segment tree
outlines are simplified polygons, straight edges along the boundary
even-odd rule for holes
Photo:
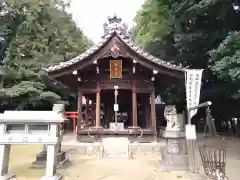
[[[195,68],[201,68],[205,69],[204,73],[205,79],[203,83],[202,94],[202,101],[209,100],[213,101],[213,111],[214,115],[227,117],[228,116],[237,114],[232,105],[239,105],[239,67],[238,61],[239,51],[239,38],[240,24],[236,22],[240,20],[239,6],[236,1],[218,0],[179,0],[175,1],[155,0],[147,0],[140,11],[136,14],[136,25],[133,30],[134,34],[133,39],[144,48],[155,55],[165,60],[170,61],[176,64],[181,64],[186,67]],[[220,103],[224,101],[225,103]]]
[[[162,58],[168,60],[166,61],[171,61],[176,53],[176,49],[173,45],[173,41],[172,34],[174,26],[174,18],[169,10],[168,4],[163,0],[147,0],[143,5],[141,10],[136,14],[135,20],[136,26],[132,29],[133,33],[133,39],[139,46],[143,48],[150,53],[154,55]]]
[[[2,72],[2,88],[0,91],[0,98],[2,102],[3,109],[10,108],[24,109],[35,108],[42,108],[51,107],[52,103],[61,102],[69,98],[63,97],[64,92],[46,84],[42,77],[44,72],[43,73],[42,67],[68,60],[73,57],[86,50],[91,43],[83,33],[76,25],[73,21],[71,15],[65,11],[66,3],[60,1],[26,0],[10,0],[0,4],[2,15],[0,29],[2,29],[3,35],[6,40],[5,50],[3,54],[3,63],[0,68],[0,72]],[[65,88],[64,91],[70,91]]]

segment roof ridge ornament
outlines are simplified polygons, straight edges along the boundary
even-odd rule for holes
[[[109,24],[115,23],[119,23],[120,24],[122,20],[120,17],[117,17],[116,12],[113,16],[113,17],[108,16],[108,20]]]
[[[115,13],[112,17],[108,16],[108,22],[105,22],[103,25],[104,33],[103,37],[104,37],[108,34],[112,32],[114,32],[114,31],[119,33],[119,32],[128,38],[129,37],[128,28],[128,27],[126,23],[122,23],[122,18],[118,17]]]

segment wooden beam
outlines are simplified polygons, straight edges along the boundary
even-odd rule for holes
[[[92,89],[94,88],[84,88],[80,87],[77,89],[80,89],[83,94],[88,94],[97,93],[98,90],[96,88]]]
[[[89,76],[89,74],[84,74],[86,73],[82,74],[81,73],[81,78],[84,82],[85,81],[100,80],[98,81],[109,80],[107,81],[112,80],[135,80],[150,81],[150,80],[152,76],[152,74],[143,74],[145,75],[139,74],[123,74],[123,77],[118,79],[111,79],[109,74],[105,73],[100,74],[96,74]]]
[[[141,82],[136,81],[124,80],[118,79],[114,79],[116,80],[103,81],[99,81],[99,85],[101,89],[113,89],[113,87],[117,84],[119,87],[119,89],[127,89],[131,90],[134,83],[136,87],[136,89],[150,89],[154,87],[153,83],[152,82],[140,81]],[[96,82],[85,82],[87,83],[83,83],[80,85],[79,86],[82,90],[80,91],[87,93],[89,92],[87,91],[88,89],[90,93],[94,93],[96,92],[96,88],[93,88],[94,84],[96,87]]]
[[[150,87],[142,88],[136,88],[135,86],[135,90],[137,93],[144,94],[151,93],[151,92],[153,88],[151,85]],[[78,90],[79,88],[84,95],[86,94],[86,95],[90,94],[97,93],[98,90],[96,89],[89,88],[85,88],[79,87]],[[130,86],[131,85],[127,86],[119,85],[119,89],[128,90],[132,90],[132,85]],[[100,86],[100,89],[103,90],[114,90],[114,88],[110,86]]]

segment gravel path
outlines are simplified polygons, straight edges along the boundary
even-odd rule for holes
[[[74,157],[72,160],[73,165],[69,168],[63,171],[64,176],[64,180],[76,180],[80,179],[89,180],[160,180],[158,179],[165,180],[175,180],[179,179],[184,180],[191,180],[187,178],[185,173],[181,172],[161,172],[158,170],[156,170],[156,165],[155,161],[151,160],[145,160],[148,159],[153,159],[151,158],[140,158],[131,160],[123,159],[108,159],[96,160],[95,157],[84,157],[80,158]]]

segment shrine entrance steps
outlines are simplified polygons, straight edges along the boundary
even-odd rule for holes
[[[138,155],[142,153],[149,154],[158,154],[158,156],[162,153],[163,149],[166,145],[166,142],[163,140],[159,142],[144,143],[134,142],[129,141],[129,139],[124,137],[106,137],[108,138],[103,138],[101,142],[97,141],[92,143],[84,143],[74,140],[62,143],[62,148],[67,149],[70,154],[75,154],[79,156],[95,156],[97,160],[98,159],[114,159],[112,158],[121,159],[133,159],[138,158]]]
[[[109,138],[104,138],[103,137],[102,142],[99,148],[100,158],[125,158],[129,159],[130,157],[130,142],[128,138],[124,137],[107,137]]]

